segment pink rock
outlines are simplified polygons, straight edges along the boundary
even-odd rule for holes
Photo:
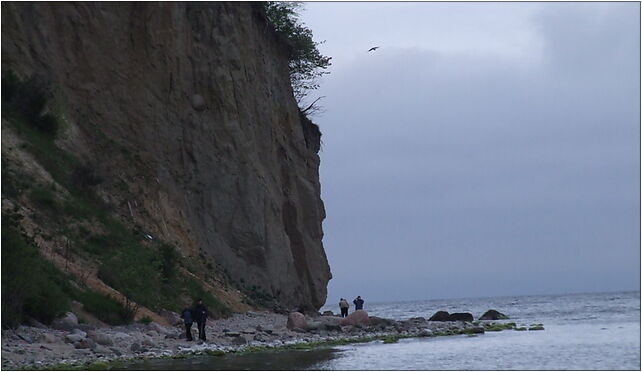
[[[343,318],[342,317],[340,325],[356,325],[358,324],[363,325],[367,325],[369,322],[369,318],[368,313],[364,310],[357,310],[352,313],[347,316],[349,317]]]
[[[286,325],[288,329],[292,329],[296,328],[305,329],[307,326],[307,322],[304,315],[302,313],[298,312],[293,312],[288,315],[287,325]]]

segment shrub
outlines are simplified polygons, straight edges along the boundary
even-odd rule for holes
[[[57,204],[56,199],[52,190],[48,188],[40,187],[36,187],[30,192],[29,196],[38,206],[50,209],[56,209]]]
[[[48,82],[44,78],[37,76],[33,76],[28,79],[23,81],[12,71],[9,70],[2,73],[2,93],[3,107],[15,112],[21,116],[31,125],[35,128],[44,133],[51,136],[55,136],[60,126],[58,118],[50,113],[45,113],[50,93],[50,87]]]
[[[289,67],[291,82],[295,97],[300,106],[309,92],[319,87],[316,79],[330,72],[325,71],[331,64],[331,58],[321,54],[317,47],[323,42],[314,42],[312,31],[299,21],[297,12],[301,7],[301,2],[287,2],[275,1],[262,3],[267,17],[273,26],[276,33],[282,37],[288,46],[289,56]]]
[[[37,247],[26,240],[19,230],[13,225],[5,222],[7,218],[3,218],[2,229],[2,327],[15,327],[28,317],[34,318],[46,324],[69,309],[69,295],[72,291],[68,283],[70,279],[50,263],[41,257]]]
[[[118,325],[130,323],[134,319],[135,313],[135,309],[123,305],[122,303],[110,296],[99,293],[92,290],[87,290],[79,295],[79,300],[87,311],[91,313],[99,319],[104,322],[111,325]]]
[[[148,316],[147,316],[140,318],[139,322],[146,325],[151,323],[154,320]]]

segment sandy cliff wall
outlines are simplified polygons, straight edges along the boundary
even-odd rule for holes
[[[25,76],[40,75],[50,81],[58,108],[67,124],[58,144],[87,160],[104,181],[97,190],[123,220],[131,220],[153,235],[176,244],[188,259],[211,261],[240,283],[257,286],[287,307],[300,306],[319,308],[326,300],[326,285],[331,276],[322,244],[322,221],[325,217],[318,176],[320,135],[315,125],[301,120],[289,86],[286,49],[269,27],[259,9],[248,3],[10,3],[2,3],[2,66]]]

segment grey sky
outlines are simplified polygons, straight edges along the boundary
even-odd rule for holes
[[[321,183],[327,211],[324,242],[334,277],[329,284],[329,304],[358,294],[372,301],[602,291],[640,289],[640,76],[639,3],[307,3],[301,18],[313,31],[323,53],[333,57],[333,66],[317,94],[324,96],[325,113],[315,118],[323,133]],[[382,47],[375,52],[366,52],[374,45]]]

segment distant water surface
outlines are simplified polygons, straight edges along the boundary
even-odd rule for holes
[[[438,310],[453,312],[471,312],[476,318],[489,309],[496,309],[506,314],[519,325],[544,323],[545,331],[515,331],[489,332],[472,338],[464,335],[432,338],[406,339],[394,344],[372,343],[342,346],[324,350],[275,352],[241,356],[233,355],[222,357],[199,357],[175,360],[161,360],[129,365],[130,369],[186,370],[410,370],[640,370],[640,291],[630,292],[544,296],[523,296],[469,299],[417,301],[411,302],[366,304],[365,308],[371,315],[402,320],[419,316],[428,317]]]

